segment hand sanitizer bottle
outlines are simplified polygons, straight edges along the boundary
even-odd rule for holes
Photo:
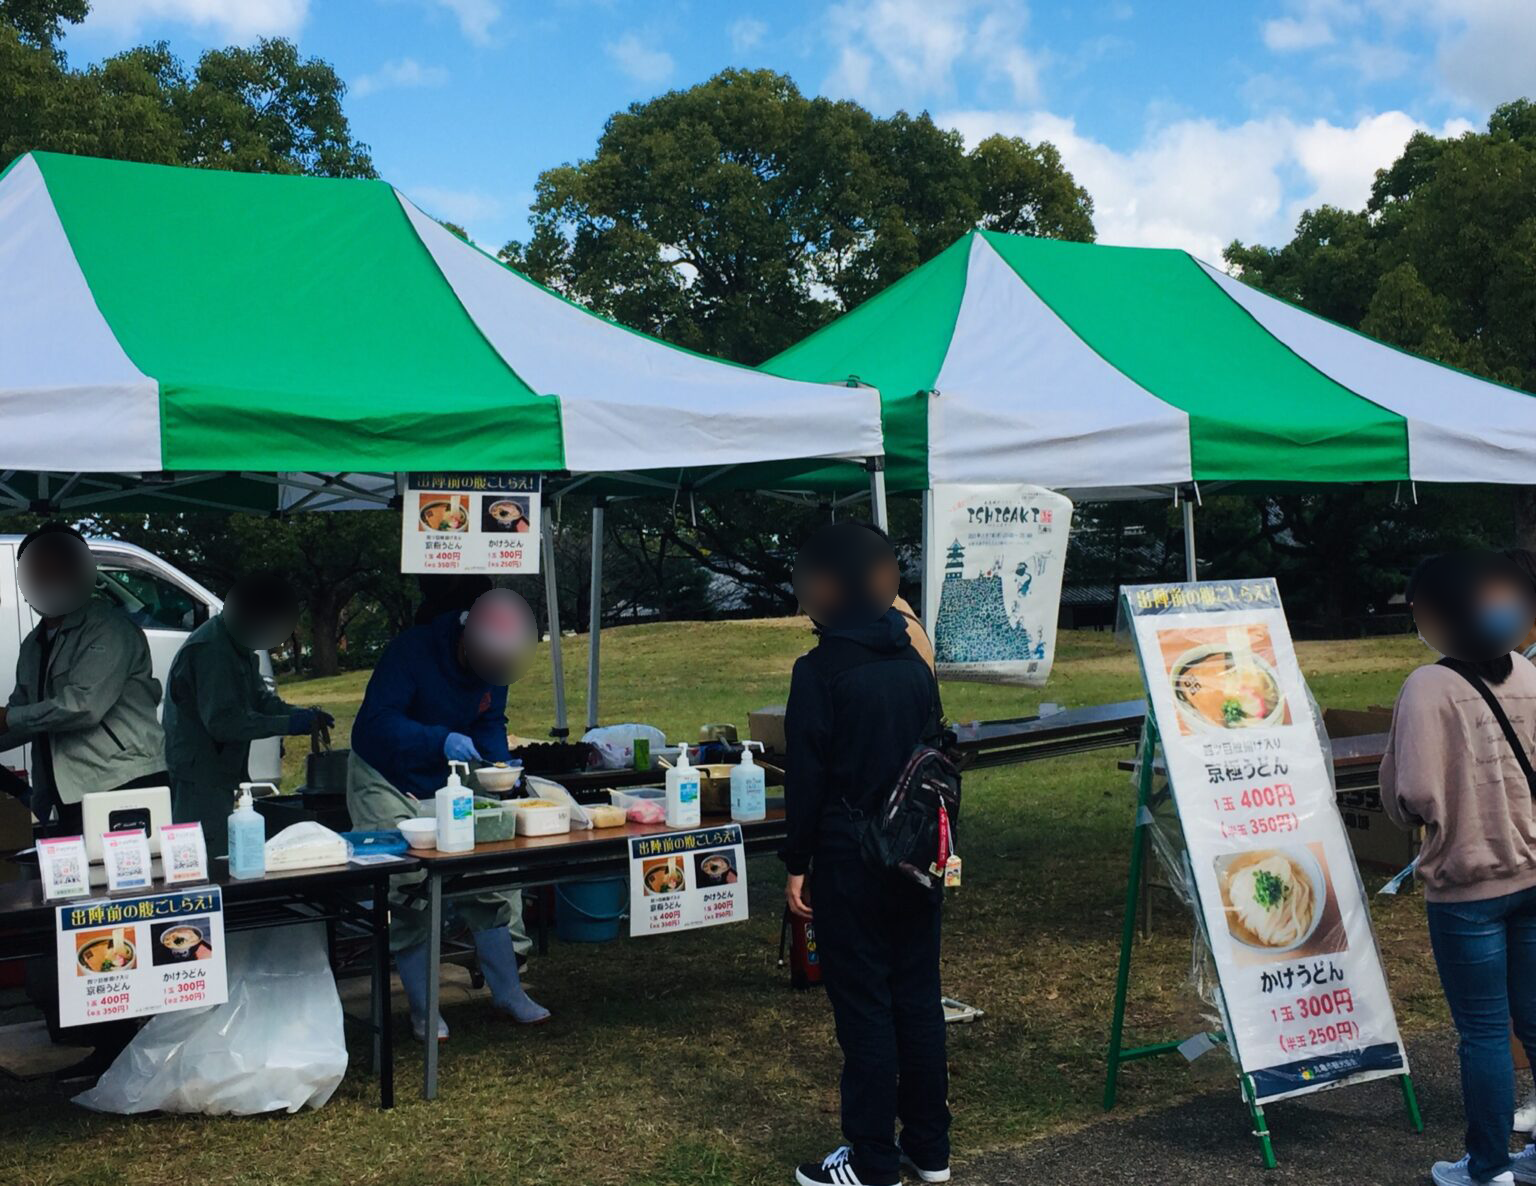
[[[737,822],[751,822],[763,820],[766,815],[766,772],[753,761],[752,746],[762,747],[760,743],[748,741],[744,745],[740,763],[730,773],[730,789],[731,819]]]
[[[461,768],[467,776],[468,763],[450,761],[447,783],[435,793],[435,804],[437,825],[436,848],[443,853],[467,852],[474,848],[473,794],[469,787],[462,784],[458,772]]]
[[[253,807],[252,782],[241,782],[237,793],[236,808],[228,818],[229,871],[232,877],[242,879],[262,877],[265,872],[265,822]]]
[[[697,828],[701,823],[700,782],[698,772],[689,765],[687,744],[681,744],[678,763],[666,773],[665,819],[667,826],[676,829]]]

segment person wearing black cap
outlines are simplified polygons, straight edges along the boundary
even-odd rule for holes
[[[818,645],[795,663],[785,717],[787,839],[781,854],[787,869],[786,899],[792,913],[815,921],[818,951],[844,1060],[841,1088],[843,1146],[819,1162],[802,1164],[795,1173],[799,1186],[894,1186],[903,1164],[928,1183],[949,1180],[949,1116],[940,970],[940,894],[868,868],[860,852],[858,824],[892,788],[918,743],[928,741],[942,713],[934,674],[908,634],[915,623],[894,606],[899,575],[895,554],[883,532],[854,521],[822,528],[803,544],[794,571],[795,594],[817,628]]]
[[[201,823],[210,857],[224,856],[228,847],[227,827],[237,785],[247,779],[250,743],[266,737],[309,734],[317,723],[334,724],[334,717],[320,709],[289,705],[268,688],[260,672],[258,653],[276,647],[293,634],[299,615],[299,602],[291,586],[279,573],[257,572],[237,578],[220,612],[192,632],[178,652],[168,675],[163,717],[175,820]]]

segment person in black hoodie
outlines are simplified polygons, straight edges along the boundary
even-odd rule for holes
[[[859,849],[860,823],[893,787],[917,744],[932,739],[941,714],[935,676],[908,636],[909,619],[893,608],[899,570],[885,533],[863,523],[844,523],[821,529],[803,545],[794,570],[796,595],[817,628],[818,645],[795,663],[785,717],[787,841],[781,854],[788,872],[786,899],[793,913],[815,922],[817,946],[844,1062],[841,1084],[843,1146],[822,1160],[797,1167],[799,1186],[895,1186],[903,1164],[926,1182],[946,1182],[950,1177],[945,1028],[940,989],[940,894],[868,868]]]

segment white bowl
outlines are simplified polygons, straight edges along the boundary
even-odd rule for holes
[[[1187,668],[1215,654],[1230,654],[1230,647],[1225,645],[1207,644],[1192,648],[1179,656],[1170,667],[1170,677],[1178,716],[1196,730],[1205,732],[1228,733],[1229,727],[1209,720],[1191,706],[1178,692],[1179,676]],[[1283,724],[1287,707],[1284,686],[1274,665],[1259,655],[1250,653],[1247,657],[1249,661],[1272,680],[1278,693],[1276,702],[1266,717],[1242,728],[1270,728]]]
[[[436,847],[437,825],[435,818],[415,818],[400,821],[398,828],[412,849],[428,849]]]
[[[1313,852],[1304,846],[1274,848],[1293,862],[1311,883],[1314,894],[1314,909],[1311,924],[1304,934],[1294,943],[1279,947],[1251,943],[1229,929],[1229,935],[1234,942],[1247,950],[1267,955],[1278,955],[1297,951],[1310,943],[1321,924],[1326,911],[1329,885],[1321,864]],[[1238,854],[1226,854],[1217,860],[1217,872],[1218,882],[1225,877],[1227,867]]]
[[[505,767],[489,766],[481,767],[474,774],[482,790],[500,794],[512,791],[516,786],[523,773],[521,765],[510,765]]]

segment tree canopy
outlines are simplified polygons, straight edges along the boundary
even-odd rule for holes
[[[697,85],[636,104],[608,119],[591,159],[546,170],[538,180],[529,241],[508,243],[502,256],[552,287],[600,312],[689,348],[755,365],[915,268],[976,225],[1086,241],[1094,237],[1091,199],[1066,170],[1055,147],[994,135],[967,153],[959,133],[939,128],[927,114],[877,117],[855,103],[804,96],[789,77],[766,70],[727,70]]]

